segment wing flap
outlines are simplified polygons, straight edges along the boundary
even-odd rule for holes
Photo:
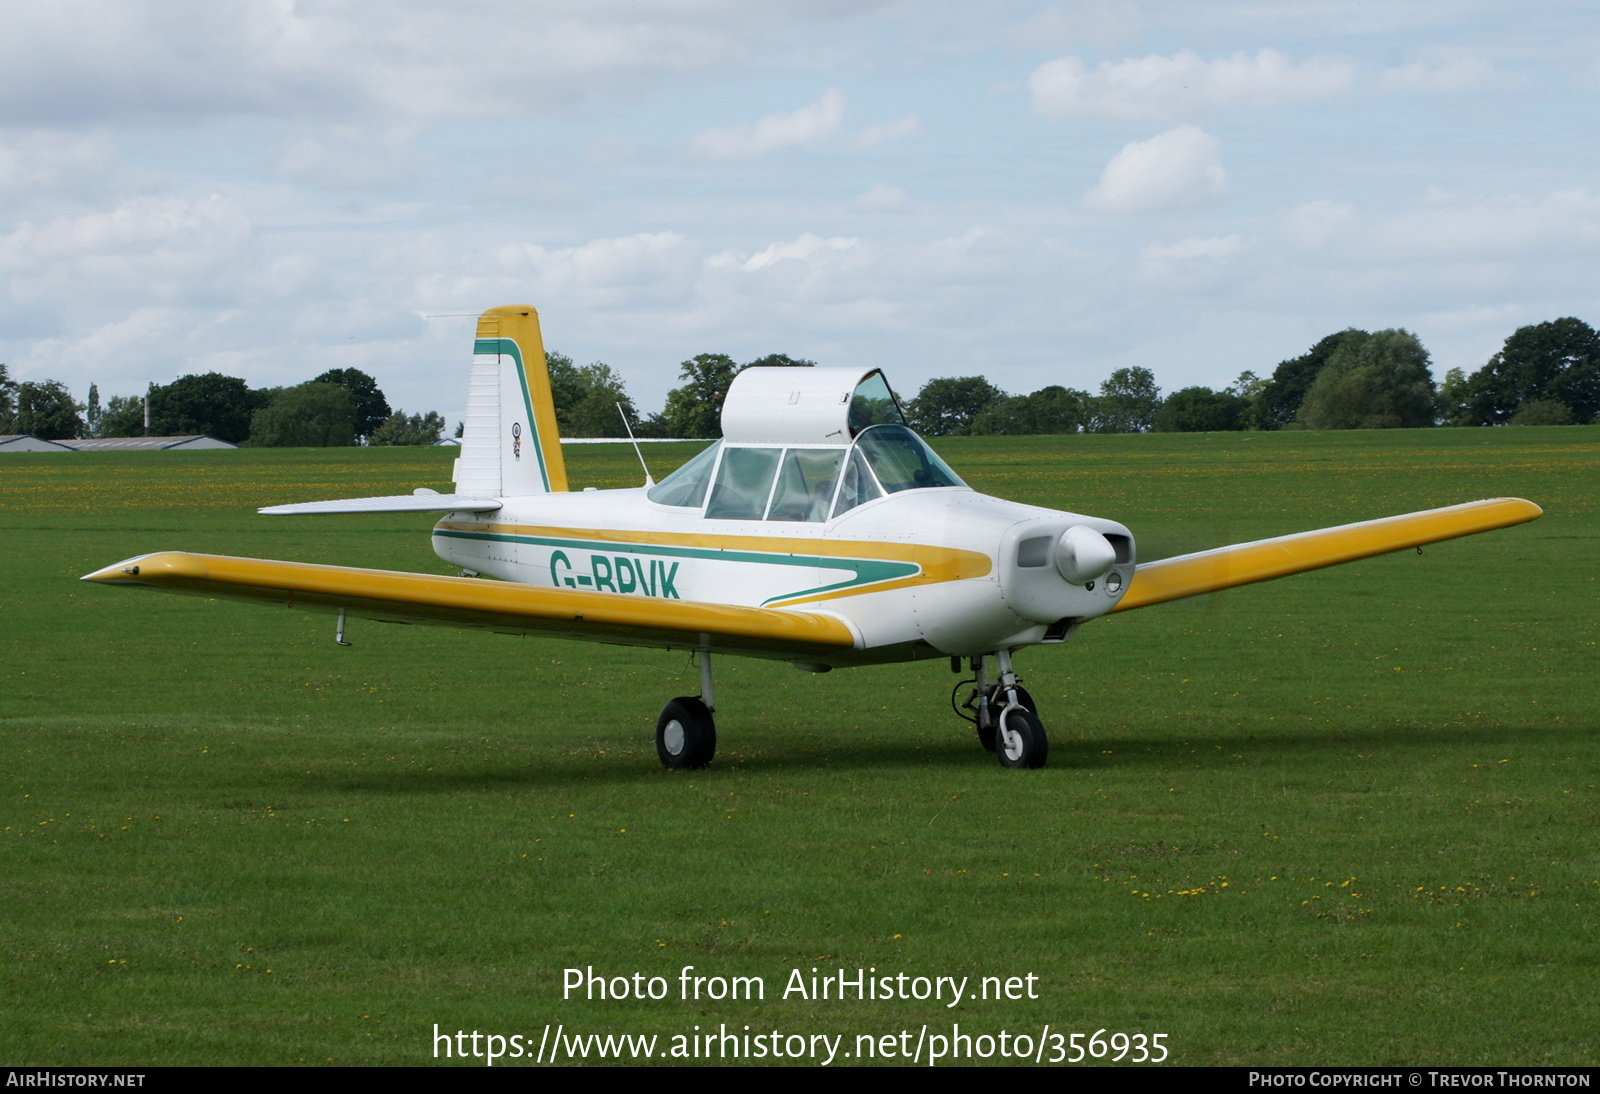
[[[831,614],[735,606],[549,588],[489,580],[166,551],[133,558],[85,576],[83,580],[103,584],[147,587],[194,595],[279,603],[291,607],[338,610],[374,619],[484,628],[519,633],[538,633],[646,646],[713,649],[778,656],[848,650],[856,646],[855,634],[843,620]]]
[[[1113,611],[1121,611],[1279,577],[1531,521],[1543,514],[1540,506],[1522,499],[1501,497],[1225,547],[1138,565],[1128,590]]]

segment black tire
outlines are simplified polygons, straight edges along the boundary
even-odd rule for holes
[[[975,728],[980,742],[987,751],[995,751],[994,733],[1001,713],[1005,708],[1007,702],[1003,692],[998,689],[991,692],[988,705],[990,728],[986,730],[980,726]],[[1036,714],[1037,708],[1030,694],[1020,686],[1015,689],[1018,700],[1027,710]]]
[[[996,756],[1004,767],[1042,769],[1048,758],[1048,739],[1043,723],[1029,710],[1014,708],[1002,714],[1001,728],[997,736]]]
[[[662,763],[669,768],[695,769],[706,766],[714,757],[716,746],[716,736],[713,716],[704,703],[697,697],[678,697],[667,703],[662,710],[657,722],[656,739],[658,755]]]

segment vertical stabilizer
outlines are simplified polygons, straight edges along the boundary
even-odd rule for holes
[[[531,306],[506,306],[486,310],[478,320],[461,451],[455,465],[454,478],[458,494],[480,497],[503,497],[566,491],[568,487],[537,313]]]

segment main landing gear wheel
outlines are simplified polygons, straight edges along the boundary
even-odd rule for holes
[[[662,710],[657,722],[656,739],[658,755],[662,763],[669,768],[693,769],[703,767],[713,759],[716,747],[716,734],[712,713],[701,699],[693,697],[678,697],[667,703]]]
[[[996,740],[997,757],[1003,766],[1014,768],[1040,768],[1045,765],[1048,754],[1048,739],[1042,722],[1029,710],[1014,707],[1003,712]]]
[[[995,751],[995,728],[999,725],[1001,712],[1006,708],[1007,701],[1002,691],[996,689],[988,698],[989,729],[985,729],[980,725],[975,728],[980,742],[987,751]],[[1015,688],[1017,699],[1029,712],[1037,713],[1037,707],[1028,691],[1020,686]]]

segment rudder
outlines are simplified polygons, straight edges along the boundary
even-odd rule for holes
[[[529,306],[505,306],[486,310],[478,319],[461,452],[452,475],[459,494],[500,497],[567,491],[568,487],[537,312]]]

